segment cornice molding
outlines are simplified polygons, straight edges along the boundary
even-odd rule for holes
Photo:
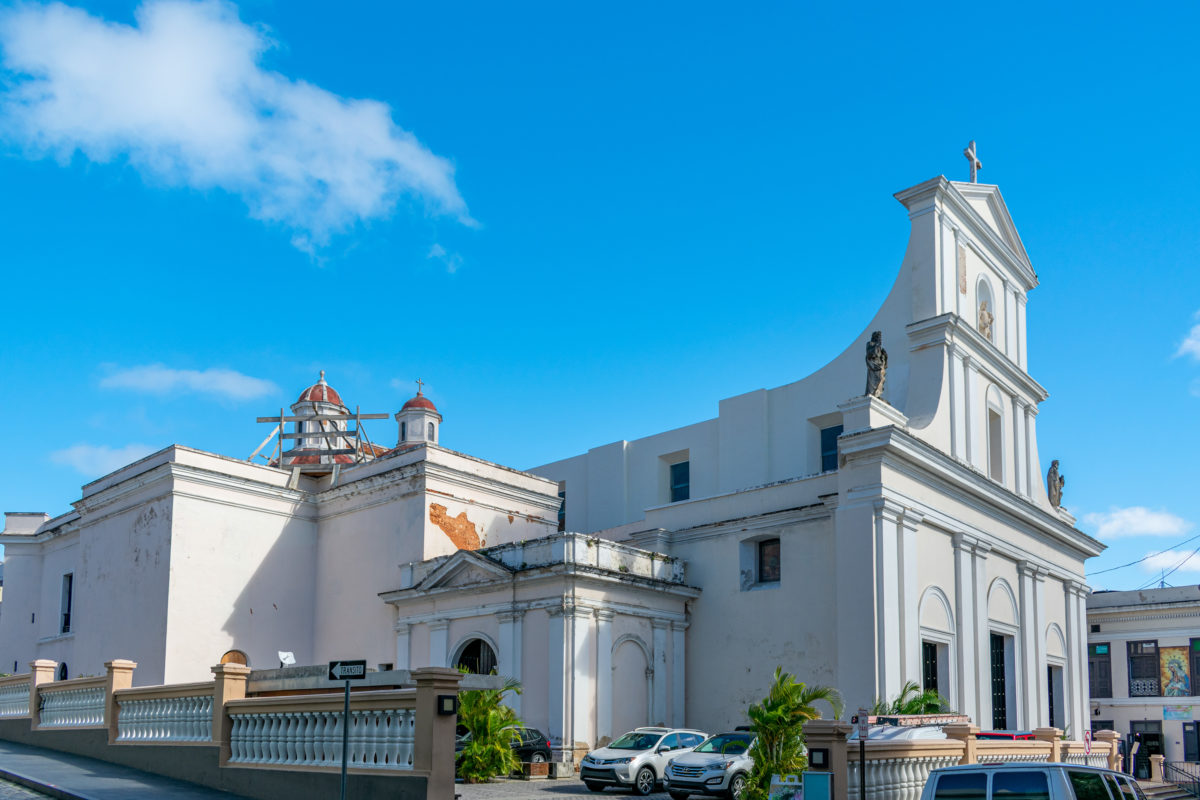
[[[949,346],[956,355],[964,359],[971,368],[986,373],[993,381],[1002,385],[1008,393],[1032,406],[1047,399],[1049,393],[1022,368],[992,342],[983,336],[966,320],[954,312],[947,312],[940,315],[909,324],[906,328],[910,344],[910,352],[925,349],[931,346]]]

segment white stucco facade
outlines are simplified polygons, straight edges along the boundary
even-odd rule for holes
[[[662,723],[716,730],[743,724],[746,705],[761,698],[777,665],[809,682],[839,687],[851,707],[895,695],[908,680],[934,687],[982,727],[1032,728],[1052,723],[1078,732],[1088,717],[1084,560],[1103,549],[1048,499],[1036,437],[1037,410],[1047,393],[1027,371],[1025,307],[1037,279],[997,188],[935,178],[896,195],[911,219],[911,236],[894,287],[863,333],[824,368],[798,382],[720,400],[716,418],[641,439],[616,442],[523,473],[440,447],[442,415],[420,394],[397,414],[397,448],[374,448],[360,464],[358,445],[337,433],[301,440],[280,469],[174,446],[87,485],[70,515],[10,515],[0,542],[6,547],[4,615],[0,616],[0,665],[47,658],[69,663],[74,673],[97,672],[114,656],[137,660],[139,683],[200,680],[226,649],[244,650],[254,666],[275,666],[277,650],[293,651],[301,664],[349,657],[401,668],[453,664],[485,645],[500,673],[523,681],[519,712],[568,756],[640,724]],[[873,331],[880,332],[889,360],[881,396],[866,396],[865,346]],[[346,408],[323,380],[300,396],[313,410]],[[63,631],[65,575],[71,575],[71,622]]]

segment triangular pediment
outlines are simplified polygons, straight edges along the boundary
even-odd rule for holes
[[[975,183],[951,182],[952,186],[958,191],[989,228],[999,236],[1025,265],[1032,269],[1029,258],[999,189],[996,185]]]
[[[425,592],[440,589],[475,586],[509,579],[513,572],[506,567],[473,551],[459,550],[412,588],[420,592]]]

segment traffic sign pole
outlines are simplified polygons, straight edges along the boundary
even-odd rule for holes
[[[364,680],[366,676],[366,660],[354,660],[352,661],[337,661],[329,662],[328,680],[344,680],[344,698],[340,795],[341,800],[346,800],[347,791],[348,746],[350,720],[350,686],[352,680]]]
[[[345,680],[344,699],[343,725],[342,738],[342,755],[340,789],[340,796],[341,800],[346,800],[347,778],[348,750],[348,734],[350,722],[350,679]]]

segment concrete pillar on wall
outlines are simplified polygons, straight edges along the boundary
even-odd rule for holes
[[[902,507],[883,499],[875,501],[874,527],[875,542],[876,628],[879,697],[890,698],[900,693],[905,677],[906,662],[902,611],[904,603],[902,572]]]
[[[548,710],[548,734],[552,741],[557,740],[560,744],[560,755],[570,751],[570,743],[565,739],[570,735],[567,727],[565,693],[566,688],[567,652],[567,645],[564,615],[564,607],[559,606],[548,608],[548,669],[547,688]]]
[[[952,404],[952,453],[954,457],[964,462],[968,461],[967,450],[967,425],[966,421],[967,407],[965,354],[956,346],[952,346],[949,369],[951,379],[950,384]]]
[[[597,743],[613,736],[612,725],[613,690],[612,655],[613,642],[612,629],[613,611],[599,608],[596,612],[597,644],[597,666],[595,699]]]
[[[1018,563],[1019,571],[1020,638],[1021,644],[1019,677],[1020,693],[1017,727],[1031,729],[1040,725],[1040,686],[1045,681],[1039,670],[1036,601],[1036,566],[1025,560]]]
[[[900,609],[903,666],[902,681],[921,684],[923,679],[921,663],[921,642],[919,618],[919,606],[920,592],[917,563],[918,559],[916,538],[917,527],[924,519],[924,515],[907,508],[900,518],[897,530],[900,561],[900,578],[901,582]]]
[[[1027,370],[1026,335],[1026,315],[1025,310],[1026,308],[1027,298],[1023,295],[1017,297],[1017,357],[1016,361],[1020,367]]]
[[[973,546],[973,562],[976,626],[976,636],[975,640],[978,695],[977,696],[977,724],[989,730],[992,726],[991,677],[991,657],[988,601],[987,558],[992,547],[983,541],[976,541]]]
[[[1031,719],[1030,728],[1049,725],[1049,690],[1047,669],[1046,632],[1047,624],[1045,602],[1045,579],[1048,573],[1044,568],[1038,567],[1033,577],[1033,587],[1036,658],[1038,687],[1036,715]]]
[[[652,620],[653,634],[653,655],[652,712],[652,725],[664,725],[668,723],[667,714],[667,686],[666,639],[669,621],[656,618]]]
[[[1035,498],[1040,482],[1040,476],[1036,475],[1033,453],[1033,418],[1036,411],[1030,404],[1024,404],[1023,409],[1023,428],[1024,450],[1026,455],[1025,462],[1024,478],[1026,486],[1026,497]]]
[[[686,630],[689,624],[684,621],[674,621],[672,625],[672,686],[671,723],[672,727],[685,727],[685,704],[686,694],[685,690],[686,670]]]
[[[963,533],[955,533],[952,538],[954,552],[955,610],[957,661],[954,679],[956,683],[961,712],[969,715],[978,723],[977,692],[986,690],[978,684],[976,667],[979,641],[977,633],[977,622],[973,560],[974,546],[978,540]]]
[[[431,663],[427,666],[438,667],[449,667],[448,638],[449,620],[436,620],[428,623],[429,633],[429,659]]]
[[[982,472],[987,473],[987,466],[984,462],[986,458],[986,447],[981,447],[981,441],[976,441],[977,437],[986,436],[986,428],[980,423],[983,421],[982,404],[978,363],[969,356],[965,358],[966,368],[965,391],[965,409],[964,418],[966,441],[966,460]]]
[[[1086,614],[1086,598],[1089,591],[1087,585],[1077,581],[1068,581],[1065,586],[1068,634],[1067,670],[1072,682],[1070,702],[1066,704],[1072,725],[1072,738],[1080,739],[1085,731],[1091,728],[1088,676],[1086,671],[1088,634]]]
[[[398,670],[411,670],[411,650],[410,646],[411,636],[411,624],[404,622],[398,622],[393,626],[396,636],[394,668]]]
[[[523,611],[497,612],[500,652],[498,656],[497,670],[500,675],[509,677],[522,682]],[[521,694],[510,694],[506,702],[519,717],[521,713]]]
[[[586,750],[593,749],[596,740],[594,718],[595,674],[596,662],[595,653],[596,635],[593,609],[576,606],[569,617],[571,640],[570,687],[571,707],[569,713],[569,722],[572,742]]]
[[[1023,423],[1022,401],[1015,396],[1011,400],[1011,423],[1009,435],[1009,444],[1012,454],[1012,482],[1011,487],[1014,492],[1021,495],[1025,494],[1023,487],[1024,470]]]

